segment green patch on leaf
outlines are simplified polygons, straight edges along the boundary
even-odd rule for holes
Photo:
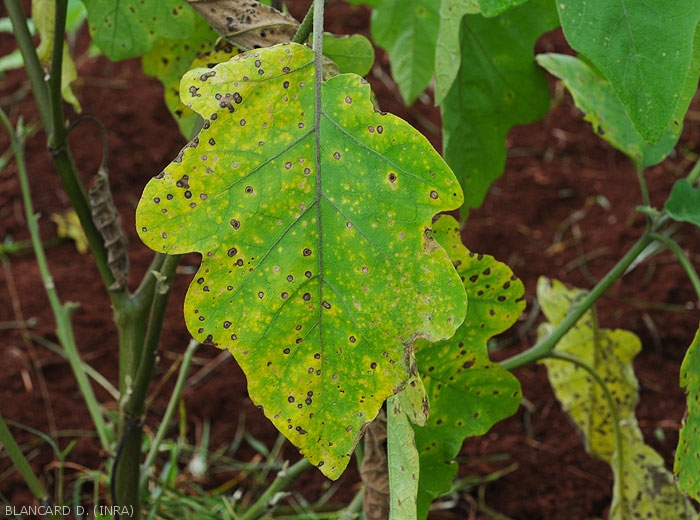
[[[572,47],[589,58],[608,80],[626,108],[632,121],[642,137],[651,143],[659,142],[671,123],[680,128],[683,119],[678,120],[677,107],[681,101],[689,76],[693,76],[694,91],[697,87],[698,69],[691,70],[694,50],[694,37],[700,18],[700,2],[689,2],[685,0],[669,0],[662,2],[590,2],[586,0],[565,0],[556,2],[565,36]]]
[[[557,27],[558,21],[555,9],[549,1],[531,0],[525,4],[513,8],[494,18],[485,18],[480,15],[463,16],[461,27],[461,65],[457,76],[442,103],[445,158],[460,180],[466,196],[466,205],[470,208],[478,207],[482,202],[490,186],[504,171],[506,155],[506,137],[513,126],[534,122],[546,114],[550,104],[550,95],[545,76],[534,61],[534,44],[541,35]]]
[[[490,338],[507,330],[523,312],[525,305],[523,286],[508,267],[489,256],[472,253],[461,243],[459,225],[453,217],[443,215],[434,225],[434,237],[444,247],[462,279],[468,298],[467,314],[463,323],[451,339],[434,343],[420,341],[416,342],[416,356],[419,372],[423,380],[430,403],[430,414],[425,427],[415,427],[416,442],[420,456],[419,518],[425,518],[431,501],[449,489],[457,470],[457,465],[453,463],[465,438],[484,434],[497,422],[511,415],[516,411],[521,399],[521,392],[518,380],[498,364],[489,361],[487,345]]]
[[[595,313],[592,309],[584,315],[556,346],[556,352],[574,358],[594,371],[600,377],[599,382],[582,366],[569,360],[549,359],[544,360],[555,395],[576,426],[589,453],[611,465],[615,479],[610,518],[622,520],[633,518],[671,518],[688,519],[696,517],[692,504],[678,490],[673,481],[673,475],[665,469],[662,457],[645,443],[635,415],[635,410],[638,400],[638,384],[631,362],[641,348],[641,341],[629,331],[599,329]],[[568,289],[560,281],[541,278],[538,283],[537,294],[542,311],[549,322],[541,325],[539,331],[540,341],[586,296],[585,291],[576,288]]]
[[[230,349],[247,376],[250,396],[281,431],[330,478],[337,478],[345,467],[364,426],[375,417],[383,402],[406,385],[413,340],[420,337],[435,341],[451,336],[466,314],[464,289],[447,255],[430,234],[434,214],[460,206],[463,197],[456,178],[427,140],[400,118],[374,110],[369,87],[358,75],[340,75],[322,83],[317,93],[312,51],[304,46],[289,44],[244,53],[211,69],[188,71],[181,83],[182,100],[205,119],[202,131],[162,173],[148,183],[136,212],[138,232],[147,246],[168,254],[199,251],[204,259],[185,300],[185,320],[195,339]],[[315,127],[316,106],[320,109],[319,127]]]
[[[110,0],[83,0],[88,13],[89,28],[94,42],[110,60],[115,61],[142,56],[147,53],[158,39],[176,34],[182,39],[187,39],[192,32],[197,15],[186,3],[179,0],[161,0],[157,1],[127,0],[114,1]]]
[[[427,87],[433,75],[435,59],[435,43],[438,35],[439,19],[439,4],[434,0],[385,0],[377,5],[373,13],[371,29],[372,36],[376,44],[386,49],[391,59],[392,75],[406,104],[410,106]]]
[[[671,193],[665,204],[665,209],[673,219],[692,223],[700,227],[700,188],[694,188],[686,178],[677,180],[674,185]]]
[[[572,56],[556,54],[537,55],[537,62],[557,78],[561,79],[572,95],[576,106],[586,114],[585,119],[592,124],[594,131],[604,139],[631,158],[639,170],[660,163],[674,147],[680,135],[678,125],[671,124],[657,144],[650,145],[637,131],[626,110],[609,81],[598,73],[582,60]]]
[[[696,500],[700,500],[700,328],[688,350],[681,366],[680,375],[680,385],[687,393],[687,414],[680,432],[678,447],[675,460],[674,471],[678,477],[678,484],[681,490]]]

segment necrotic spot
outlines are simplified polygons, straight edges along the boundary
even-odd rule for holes
[[[303,256],[309,256],[313,253],[312,252],[309,248],[305,248],[303,251]]]
[[[439,198],[438,197],[438,195],[437,191],[433,190],[430,193],[430,198],[435,199]]]
[[[240,228],[240,221],[239,221],[235,219],[231,219],[230,223],[233,228],[237,230]]]
[[[229,249],[227,254],[231,257],[236,255],[237,253],[237,249],[234,247],[233,247]]]
[[[307,292],[308,293],[304,293],[302,297],[304,301],[310,301],[311,297],[311,294]]]
[[[376,128],[378,134],[382,134],[383,133],[383,129],[382,125],[378,125]]]
[[[337,160],[339,160],[341,156],[341,154],[337,151],[333,153],[333,157]]]

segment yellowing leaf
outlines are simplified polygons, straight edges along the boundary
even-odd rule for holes
[[[75,211],[71,210],[63,214],[53,213],[50,217],[53,222],[57,225],[57,236],[64,238],[70,238],[74,241],[77,251],[82,254],[86,253],[88,249],[88,242]]]
[[[429,234],[434,214],[460,206],[463,197],[456,178],[427,140],[398,117],[378,112],[371,103],[369,86],[357,75],[336,75],[316,89],[313,51],[302,45],[290,44],[245,53],[215,67],[187,72],[181,83],[181,98],[205,119],[202,131],[161,174],[147,184],[137,210],[137,228],[145,244],[164,253],[202,252],[203,262],[184,302],[187,326],[196,339],[230,349],[247,375],[250,396],[281,431],[330,478],[341,474],[365,425],[375,417],[383,402],[406,385],[413,340],[418,337],[436,340],[451,336],[465,315],[465,291],[447,255]]]
[[[692,504],[676,488],[671,474],[665,469],[662,457],[645,443],[634,412],[638,399],[638,384],[630,362],[642,347],[639,339],[629,331],[599,329],[594,309],[584,315],[556,346],[556,351],[578,360],[594,371],[604,383],[605,388],[581,365],[569,361],[550,359],[544,361],[556,396],[577,427],[589,452],[612,466],[615,482],[610,518],[616,520],[625,520],[630,518],[669,519],[691,519],[696,517]],[[568,289],[559,281],[541,278],[538,283],[537,294],[544,314],[550,322],[543,325],[539,332],[541,337],[548,334],[586,294],[580,289]],[[614,414],[610,406],[610,399],[614,406]],[[617,417],[617,431],[613,419]]]

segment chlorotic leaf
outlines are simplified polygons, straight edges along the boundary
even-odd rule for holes
[[[425,138],[398,117],[376,111],[371,103],[369,86],[357,75],[341,75],[331,78],[316,91],[313,52],[303,45],[289,44],[245,53],[215,67],[187,72],[181,83],[181,97],[205,119],[202,131],[165,170],[147,184],[136,212],[138,232],[147,246],[168,254],[200,251],[204,261],[185,297],[186,324],[196,339],[230,349],[247,375],[250,397],[272,421],[325,474],[334,479],[343,471],[365,424],[374,419],[383,402],[405,386],[413,340],[420,336],[433,341],[451,336],[465,316],[465,291],[446,253],[430,235],[433,215],[459,206],[463,196],[454,175]],[[316,107],[320,108],[318,129],[314,127]]]
[[[478,207],[482,202],[490,186],[504,171],[506,155],[506,138],[511,128],[516,125],[531,123],[546,114],[549,109],[550,96],[544,72],[535,65],[533,48],[536,41],[542,34],[556,27],[558,23],[555,10],[551,2],[543,0],[531,0],[525,4],[513,8],[494,18],[485,18],[480,15],[463,16],[461,30],[461,64],[458,75],[442,103],[444,156],[459,178],[466,196],[466,205],[471,208]]]
[[[636,421],[634,413],[638,400],[638,384],[630,362],[641,349],[641,341],[630,331],[598,329],[595,313],[589,310],[557,345],[556,351],[574,356],[594,368],[607,383],[616,403],[616,411],[620,421]],[[549,378],[557,398],[578,428],[588,452],[604,461],[609,461],[615,449],[613,423],[604,391],[583,368],[569,362],[555,359],[547,359],[542,362],[547,366]],[[541,277],[538,283],[537,294],[541,309],[549,321],[539,329],[540,338],[545,337],[585,295],[585,291],[578,289],[567,289],[561,282]]]
[[[623,485],[615,485],[609,516],[609,520],[624,520],[635,518],[694,520],[698,518],[691,502],[678,491],[672,473],[666,470],[663,458],[642,440],[641,434],[633,434],[626,427],[622,435],[622,462],[619,451],[615,453],[610,463],[613,469],[614,481]],[[636,421],[633,426],[638,429]]]
[[[419,518],[425,518],[432,500],[449,489],[458,467],[453,462],[465,438],[485,433],[497,422],[513,414],[520,404],[521,392],[518,380],[498,364],[489,361],[487,345],[489,339],[509,328],[523,312],[525,306],[524,287],[507,266],[488,256],[471,253],[462,245],[458,224],[453,217],[443,215],[434,225],[434,237],[447,251],[463,282],[468,298],[467,314],[464,322],[450,340],[432,343],[421,341],[416,342],[416,358],[430,403],[430,414],[425,427],[415,427],[416,442],[420,456]]]
[[[411,105],[427,87],[433,75],[435,56],[435,43],[438,35],[439,19],[439,6],[435,0],[385,0],[375,7],[372,18],[371,31],[375,43],[387,50],[391,60],[392,75],[398,86],[402,97],[407,105]]]
[[[89,29],[94,42],[107,57],[114,61],[143,56],[159,38],[177,35],[182,39],[187,39],[192,32],[197,14],[181,0],[161,0],[157,1],[127,0],[114,1],[110,0],[83,0],[88,13]]]
[[[387,446],[390,492],[390,513],[389,520],[402,520],[416,518],[416,501],[419,479],[419,458],[414,438],[414,433],[407,414],[407,410],[403,407],[401,397],[406,391],[391,397],[387,401]]]
[[[696,518],[692,504],[676,489],[672,474],[665,469],[662,457],[645,443],[635,415],[635,408],[638,401],[638,383],[631,364],[633,358],[641,350],[641,343],[635,335],[628,331],[599,329],[594,310],[589,310],[557,344],[556,351],[577,359],[595,371],[604,383],[605,388],[583,367],[568,360],[552,359],[544,360],[555,395],[578,429],[588,452],[611,465],[615,479],[610,519],[621,520],[630,518],[687,519]],[[568,314],[571,308],[579,304],[586,293],[579,289],[568,289],[559,281],[542,278],[538,281],[537,293],[541,308],[549,322],[542,325],[539,331],[541,339]],[[616,442],[615,416],[620,444]],[[610,398],[614,404],[615,414],[610,410]]]
[[[626,110],[609,81],[598,73],[582,60],[572,56],[556,54],[537,55],[537,62],[557,78],[561,79],[572,95],[576,106],[586,114],[585,119],[591,123],[596,133],[632,159],[638,169],[642,169],[660,163],[674,147],[679,138],[678,127],[672,123],[657,144],[650,145],[637,131]]]
[[[351,73],[363,76],[367,75],[374,63],[374,49],[371,42],[367,38],[360,34],[339,36],[325,33],[323,41],[323,55],[333,61],[337,66],[340,73]]]
[[[684,178],[675,182],[670,195],[665,204],[665,209],[673,219],[692,223],[700,227],[700,188],[694,188],[688,180]]]
[[[699,329],[683,360],[680,372],[680,386],[687,391],[687,414],[680,432],[678,447],[675,458],[674,471],[677,475],[679,488],[684,492],[696,500],[700,500],[700,329]]]
[[[626,108],[632,121],[643,138],[653,144],[661,139],[674,117],[692,61],[695,34],[700,18],[700,3],[683,0],[669,0],[662,2],[590,2],[586,0],[564,0],[556,2],[565,36],[575,50],[587,56],[609,81]],[[695,73],[695,88],[697,88],[697,69]]]

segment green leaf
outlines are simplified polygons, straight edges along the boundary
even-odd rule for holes
[[[406,104],[410,106],[427,87],[433,75],[435,59],[435,43],[438,35],[439,19],[439,5],[433,0],[386,0],[376,6],[372,16],[371,33],[376,44],[387,50],[391,60],[392,75]]]
[[[700,328],[696,333],[692,343],[687,351],[680,370],[680,385],[687,392],[687,414],[680,432],[678,447],[675,458],[674,471],[677,475],[679,488],[696,500],[700,500]]]
[[[675,182],[670,195],[665,204],[665,209],[674,220],[688,222],[700,226],[700,188],[694,188],[686,178],[682,178]]]
[[[406,408],[402,396],[407,392],[405,391],[397,395],[390,397],[387,402],[387,446],[390,492],[390,515],[389,520],[403,520],[416,518],[416,501],[420,471],[419,464],[419,458],[414,439],[414,433],[407,414],[411,408]]]
[[[371,69],[374,62],[374,49],[370,41],[364,36],[357,34],[349,36],[339,36],[325,33],[323,41],[323,52],[325,56],[333,61],[338,67],[340,73],[353,73],[364,77]]]
[[[374,419],[383,402],[406,384],[412,341],[419,336],[433,341],[451,336],[465,315],[465,291],[447,255],[429,234],[434,214],[460,206],[463,195],[453,174],[427,140],[400,118],[376,111],[371,103],[369,85],[357,75],[331,77],[316,93],[313,51],[295,43],[245,53],[213,68],[188,71],[181,83],[181,97],[205,119],[201,132],[162,173],[147,184],[135,216],[142,241],[157,251],[174,254],[198,250],[204,259],[185,300],[186,324],[196,339],[230,349],[247,376],[250,396],[281,431],[328,476],[335,479],[343,471],[365,424]],[[317,102],[320,108],[318,129],[314,127]]]
[[[556,12],[550,2],[542,0],[531,0],[525,4],[514,8],[494,18],[485,18],[480,15],[468,15],[463,18],[461,32],[461,67],[458,76],[442,104],[444,140],[444,156],[459,178],[466,196],[466,205],[471,208],[478,207],[482,202],[491,184],[504,172],[506,153],[506,138],[512,126],[534,122],[548,112],[550,100],[549,91],[544,73],[534,63],[533,50],[535,42],[541,35],[557,26]]]
[[[521,392],[518,380],[498,364],[489,361],[487,345],[490,338],[507,330],[523,312],[525,305],[523,285],[506,265],[498,262],[489,256],[470,253],[461,241],[459,225],[453,217],[443,215],[434,225],[434,237],[447,251],[464,283],[468,299],[467,314],[464,322],[450,340],[433,343],[422,341],[416,342],[416,356],[418,365],[430,402],[430,413],[426,427],[414,427],[420,459],[419,518],[424,518],[433,499],[448,490],[457,470],[457,465],[453,463],[465,438],[486,433],[495,423],[511,415],[516,411],[521,399]]]
[[[596,133],[632,159],[638,169],[642,169],[660,163],[674,147],[679,137],[677,125],[671,125],[657,144],[649,145],[636,129],[622,103],[608,80],[599,74],[582,60],[572,56],[556,54],[543,54],[537,56],[537,62],[557,78],[561,79],[572,95],[576,106],[586,114],[585,119],[591,123]]]
[[[555,395],[578,429],[588,452],[611,465],[615,479],[610,518],[624,520],[631,518],[695,518],[692,504],[679,493],[673,482],[673,477],[664,467],[663,458],[645,443],[635,415],[635,410],[638,400],[638,383],[633,371],[632,360],[641,349],[641,341],[629,331],[599,329],[594,308],[586,313],[555,347],[556,351],[578,359],[593,370],[605,384],[606,390],[583,367],[568,360],[552,359],[544,360]],[[543,313],[549,321],[539,327],[540,340],[547,335],[587,293],[579,289],[567,289],[560,281],[541,278],[538,283],[537,294]],[[608,394],[614,403],[615,415],[611,412]],[[617,438],[614,417],[617,417]]]
[[[154,1],[132,0],[83,0],[88,13],[89,29],[94,42],[109,59],[116,61],[145,55],[151,48],[157,39],[177,35],[182,39],[187,39],[192,32],[197,14],[181,0],[164,0]]]
[[[564,0],[556,2],[565,36],[573,48],[587,56],[610,82],[629,114],[639,133],[650,143],[656,143],[661,139],[673,119],[691,66],[696,28],[700,20],[700,3],[683,0],[667,0],[663,2],[590,2],[586,0]],[[696,89],[698,71],[694,71]]]

